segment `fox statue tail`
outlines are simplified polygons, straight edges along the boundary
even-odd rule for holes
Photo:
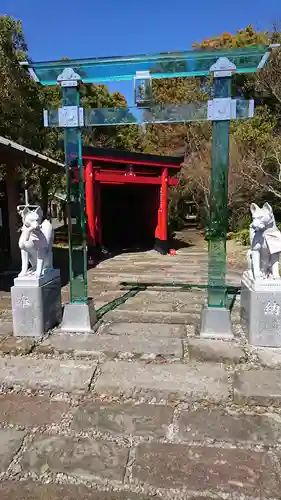
[[[44,235],[49,246],[52,246],[54,235],[52,225],[46,218],[41,225],[41,230]]]
[[[248,270],[251,271],[252,271],[252,251],[250,250],[248,250],[247,254],[247,258]]]
[[[44,263],[44,267],[51,269],[53,268],[53,260],[52,249],[54,237],[54,231],[51,223],[46,219],[45,219],[42,224],[41,226],[41,230],[44,235],[46,239],[47,245],[48,245],[46,251],[46,262]]]

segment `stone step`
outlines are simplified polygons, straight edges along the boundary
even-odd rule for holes
[[[139,337],[135,335],[85,334],[59,333],[55,333],[38,346],[37,352],[47,354],[70,354],[73,356],[83,356],[103,359],[104,356],[111,358],[116,356],[130,358],[136,356],[141,359],[154,359],[158,356],[166,358],[181,359],[183,356],[183,346],[180,338],[156,337],[149,335],[143,335]]]
[[[87,398],[73,412],[73,419],[71,425],[71,430],[78,432],[97,432],[113,436],[126,437],[138,437],[159,439],[168,437],[169,427],[172,423],[174,411],[173,406],[142,403],[135,404],[131,402],[108,402],[100,400],[90,400]],[[186,426],[182,426],[182,434],[186,430]]]
[[[61,473],[65,473],[77,479],[77,482],[85,480],[96,482],[97,479],[107,482],[112,481],[122,485],[129,454],[129,447],[112,442],[99,440],[94,438],[80,437],[79,440],[69,436],[61,436],[40,435],[39,433],[34,436],[33,442],[28,445],[20,461],[20,465],[23,471],[27,474],[31,474],[41,475],[44,469],[54,474]]]
[[[71,393],[84,393],[88,391],[93,376],[98,365],[93,361],[45,359],[40,359],[16,356],[12,356],[8,358],[0,358],[0,385],[10,388],[15,386],[24,389],[32,389],[38,391],[49,391]]]
[[[266,450],[232,447],[227,447],[151,441],[130,445],[84,436],[77,438],[72,436],[37,434],[33,436],[33,441],[25,445],[16,463],[11,464],[10,471],[14,474],[13,481],[5,479],[0,484],[0,495],[3,500],[50,500],[74,500],[78,499],[89,500],[153,500],[179,498],[210,498],[210,490],[213,498],[250,498],[277,499],[280,495],[278,456]],[[6,445],[3,470],[7,469],[9,463],[23,442],[24,433],[19,431],[0,430],[1,442]],[[130,474],[127,475],[130,448],[134,459],[131,463]],[[50,476],[54,478],[64,479],[61,484],[50,482]],[[37,482],[32,482],[30,478],[37,478]],[[24,477],[19,478],[19,472]],[[87,487],[82,484],[87,482]],[[131,493],[137,491],[142,493]]]
[[[255,369],[236,374],[234,381],[234,400],[236,403],[241,405],[246,404],[250,405],[273,406],[280,407],[281,401],[281,370],[259,370]]]
[[[103,282],[107,279],[116,286],[124,282],[139,284],[149,283],[164,284],[162,285],[168,284],[172,285],[173,283],[182,284],[207,285],[208,281],[208,277],[207,273],[198,272],[190,273],[187,276],[180,272],[178,274],[174,273],[170,275],[167,273],[155,274],[147,273],[147,274],[117,273],[103,272],[95,275],[95,283]],[[231,274],[227,275],[226,281],[228,285],[236,286],[240,286],[241,282],[241,273]]]
[[[107,271],[118,272],[118,271],[125,272],[136,272],[136,269],[139,273],[152,272],[162,272],[166,270],[170,272],[180,272],[182,269],[184,273],[188,273],[188,271],[194,272],[202,267],[206,269],[208,268],[206,260],[202,261],[190,262],[182,264],[177,263],[177,265],[171,263],[164,265],[155,265],[155,263],[143,264],[145,263],[134,264],[133,262],[129,262],[125,264],[118,263],[116,262],[113,266],[113,263],[107,263],[107,265],[99,266],[95,269],[95,273]]]
[[[185,443],[208,441],[225,442],[233,444],[246,443],[272,445],[281,442],[281,435],[280,418],[278,414],[267,413],[261,414],[250,414],[240,409],[220,408],[214,405],[210,408],[202,407],[187,410],[183,408],[175,412],[173,405],[155,404],[98,400],[93,400],[87,397],[81,403],[78,408],[72,410],[73,418],[70,428],[76,432],[98,432],[109,436],[150,438],[157,439],[168,439],[169,441]],[[32,405],[36,413],[35,404]]]
[[[210,363],[202,364],[198,363],[194,364],[150,364],[149,367],[145,364],[140,362],[108,361],[101,366],[101,373],[97,379],[94,386],[94,393],[99,396],[106,394],[113,396],[122,396],[128,398],[132,397],[139,398],[146,398],[155,402],[163,400],[174,401],[172,400],[193,401],[207,400],[212,401],[227,401],[229,396],[228,379],[226,370],[220,364]]]
[[[205,296],[205,291],[200,289],[184,290],[186,289],[173,290],[168,290],[156,291],[153,289],[148,288],[147,290],[138,292],[138,294],[134,297],[137,299],[142,299],[160,302],[174,302],[179,301],[186,302],[189,300],[199,300]]]
[[[176,360],[184,358],[193,361],[202,361],[235,364],[245,362],[247,357],[243,348],[236,343],[217,340],[211,340],[198,337],[188,338],[187,334],[191,329],[175,325],[162,325],[152,324],[146,329],[144,324],[139,324],[121,323],[117,324],[101,326],[96,334],[80,334],[55,332],[47,339],[37,346],[36,352],[41,354],[54,355],[70,355],[74,357],[90,357],[102,360],[117,357],[123,359],[136,358],[142,360],[154,360],[158,357]],[[176,335],[172,337],[174,331]]]
[[[130,290],[125,290],[117,292],[107,292],[98,295],[96,300],[94,301],[96,309],[101,307],[120,298],[125,301],[117,307],[126,310],[138,310],[159,311],[184,312],[201,311],[202,305],[207,303],[207,294],[206,290],[195,290],[197,289],[177,291],[179,290],[159,291],[154,291],[148,288],[147,290],[138,292],[132,296],[130,296]],[[239,311],[240,303],[239,296],[237,296],[234,305],[233,310]]]
[[[132,477],[134,481],[138,481],[143,485],[150,485],[157,489],[183,492],[187,490],[189,494],[180,498],[210,498],[210,491],[213,498],[261,498],[268,499],[280,497],[280,487],[278,479],[278,468],[275,458],[265,450],[234,449],[203,446],[188,446],[180,444],[160,443],[141,443],[137,448],[132,471]],[[177,498],[176,494],[165,498]]]
[[[103,318],[103,322],[118,323],[122,322],[145,323],[174,324],[193,325],[200,325],[201,308],[196,311],[191,307],[189,312],[179,312],[163,311],[159,306],[159,310],[147,310],[147,308],[143,310],[135,310],[123,308],[120,306],[104,314]],[[235,324],[240,324],[240,314],[239,310],[234,310],[231,316],[232,322]]]
[[[114,493],[104,490],[99,490],[79,484],[78,485],[65,483],[63,484],[51,483],[45,484],[28,480],[17,482],[9,480],[6,480],[0,483],[0,497],[4,500],[73,500],[146,500],[160,500],[160,497],[153,495],[140,495],[126,491],[114,491]]]
[[[154,260],[146,261],[141,260],[139,261],[130,260],[124,261],[114,261],[110,260],[102,262],[95,267],[94,272],[99,270],[110,269],[132,269],[132,268],[141,270],[148,269],[154,269],[158,270],[169,269],[173,269],[177,270],[184,269],[186,272],[189,269],[198,268],[201,264],[208,269],[208,259],[207,255],[203,257],[199,257],[191,258],[187,256],[180,259],[174,259],[170,257],[165,261],[158,261]],[[242,268],[238,265],[233,265],[231,259],[225,262],[228,267],[231,266],[233,270],[239,270]],[[220,263],[217,264],[219,267]]]
[[[206,362],[206,361],[223,363],[236,364],[246,362],[247,356],[245,352],[241,346],[234,342],[225,341],[196,337],[194,338],[189,338],[184,341],[184,353],[191,360]]]
[[[0,310],[4,310],[12,308],[11,307],[11,297],[7,297],[3,296],[5,297],[0,297]]]
[[[164,498],[211,498],[206,496],[210,491],[219,498],[259,498],[268,499],[279,498],[280,488],[276,458],[264,450],[236,449],[168,443],[145,442],[133,447],[134,459],[130,476],[126,482],[127,487],[124,492],[123,487],[129,455],[129,447],[112,442],[85,437],[77,439],[69,436],[52,436],[36,434],[32,443],[27,445],[19,461],[18,467],[26,477],[42,477],[42,469],[50,474],[69,477],[69,483],[32,483],[29,479],[22,482],[4,481],[0,483],[1,498],[8,500],[20,499],[29,500],[61,499],[68,500],[82,499],[87,500],[146,500]],[[6,443],[3,429],[1,433],[11,458],[15,452],[15,446],[22,443],[22,435],[9,432],[10,441]],[[128,491],[128,487],[145,493],[136,494]],[[95,487],[90,488],[80,484],[86,481]],[[108,486],[114,486],[114,491],[108,491]],[[161,490],[161,498],[155,492]]]
[[[232,443],[230,444],[248,443],[271,446],[281,442],[280,414],[271,412],[257,413],[246,411],[236,408],[213,406],[209,408],[202,406],[191,409],[179,408],[175,411],[174,405],[152,404],[135,402],[109,401],[98,399],[93,400],[92,393],[80,400],[78,404],[73,407],[66,401],[55,396],[51,398],[39,395],[27,395],[20,393],[0,394],[0,423],[8,424],[10,428],[14,426],[20,426],[28,431],[34,427],[55,425],[62,426],[65,418],[71,421],[70,430],[76,433],[100,434],[104,436],[120,437],[164,439],[175,442],[190,443],[195,441],[200,442],[205,440]]]
[[[204,301],[201,304],[199,303],[182,304],[162,302],[163,303],[151,302],[146,302],[139,300],[129,299],[129,300],[119,306],[118,305],[118,310],[134,311],[145,312],[156,312],[187,313],[198,312],[200,315]]]
[[[164,262],[158,261],[142,261],[144,260],[136,261],[132,260],[124,261],[108,261],[98,264],[95,270],[114,269],[116,270],[121,269],[127,269],[132,268],[140,270],[145,269],[153,269],[157,268],[157,270],[164,269],[183,269],[187,272],[189,268],[193,269],[193,267],[198,268],[201,264],[207,267],[208,263],[207,257],[199,258],[185,258],[175,261],[170,256],[168,260]]]
[[[200,313],[186,313],[154,311],[133,311],[123,310],[118,308],[115,309],[106,313],[103,317],[103,322],[118,323],[123,322],[142,323],[150,323],[186,325],[187,324],[199,324],[200,318]]]
[[[173,260],[178,260],[182,259],[186,260],[188,257],[197,259],[195,258],[205,257],[208,255],[208,251],[207,247],[199,250],[183,249],[177,250],[176,256],[171,256],[168,254],[162,255],[155,251],[148,252],[132,253],[125,253],[117,255],[103,262],[124,261],[136,262],[140,261],[143,262],[148,261],[148,262],[152,261],[163,262],[167,261],[168,263],[173,257]]]
[[[205,342],[204,349],[200,338],[201,345],[195,345],[194,341],[188,340],[187,346],[191,354],[191,360],[177,363],[165,363],[137,361],[110,360],[100,364],[99,371],[96,372],[97,364],[94,360],[62,359],[49,359],[15,356],[0,358],[0,384],[3,390],[9,388],[59,393],[86,394],[91,390],[95,396],[102,397],[107,396],[141,399],[157,402],[170,401],[193,401],[206,402],[232,401],[239,406],[247,405],[274,406],[279,407],[281,400],[281,371],[259,368],[251,369],[239,368],[230,372],[222,362],[226,362],[228,357],[232,364],[243,361],[238,346],[230,345],[227,351],[223,352],[221,346],[211,354],[210,346],[211,341]],[[212,362],[202,362],[202,353],[204,353],[204,359],[212,359]],[[120,340],[119,336],[107,335],[112,339]],[[176,346],[180,339],[174,339],[172,345]],[[126,341],[133,338],[128,335]],[[194,356],[201,361],[194,361]],[[196,348],[198,353],[193,354]]]
[[[140,338],[144,337],[144,338],[148,337],[157,338],[159,337],[164,338],[184,338],[195,334],[195,329],[194,325],[180,325],[168,324],[146,323],[121,323],[102,324],[100,328],[101,334],[118,336],[120,335],[124,336],[125,335],[136,336]]]
[[[143,305],[145,307],[149,304],[151,304],[153,308],[158,307],[163,304],[163,308],[160,310],[165,310],[166,304],[170,304],[170,307],[175,306],[181,306],[186,307],[187,304],[191,303],[195,304],[197,303],[201,304],[205,300],[205,296],[204,292],[191,291],[181,292],[174,291],[164,292],[158,292],[150,290],[140,291],[132,297],[128,297],[130,292],[128,289],[117,292],[107,292],[97,295],[97,299],[94,301],[96,309],[119,298],[126,299],[123,305],[128,305],[128,309],[134,308],[138,308]]]

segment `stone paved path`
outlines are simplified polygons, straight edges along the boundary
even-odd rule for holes
[[[76,500],[223,499],[281,499],[280,463],[281,455],[281,352],[277,350],[252,349],[245,342],[243,331],[239,323],[239,297],[231,310],[235,339],[231,342],[205,340],[198,338],[198,325],[205,292],[195,289],[188,291],[157,289],[141,291],[101,317],[94,335],[64,334],[57,330],[41,342],[12,338],[8,296],[3,296],[2,318],[0,333],[0,500]],[[99,308],[128,292],[120,287],[120,278],[144,280],[168,280],[176,276],[178,281],[201,280],[206,270],[206,253],[203,247],[182,248],[175,257],[160,257],[153,253],[120,256],[103,262],[96,269],[89,272],[90,292]],[[237,284],[241,271],[231,263],[228,279]]]

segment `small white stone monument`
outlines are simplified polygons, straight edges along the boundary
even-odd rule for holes
[[[254,202],[250,206],[252,217],[252,222],[250,226],[250,235],[251,249],[248,253],[248,270],[243,273],[241,289],[241,320],[246,329],[248,337],[249,344],[259,346],[281,347],[281,281],[279,269],[279,264],[281,248],[281,234],[276,225],[272,207],[266,202],[261,209]]]
[[[18,212],[22,218],[23,225],[21,229],[21,234],[19,240],[19,247],[21,251],[22,268],[18,276],[14,281],[14,285],[11,289],[12,308],[13,320],[13,328],[15,336],[24,336],[41,337],[50,329],[61,321],[61,293],[60,274],[59,270],[53,269],[52,255],[53,233],[52,224],[46,219],[42,222],[43,214],[40,206],[25,206],[17,206]]]

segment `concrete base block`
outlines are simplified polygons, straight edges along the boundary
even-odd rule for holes
[[[60,323],[62,310],[61,303],[61,286],[59,274],[56,272],[56,278],[49,280],[42,285],[34,286],[30,286],[28,284],[17,284],[11,288],[12,311],[13,321],[13,328],[14,336],[19,337],[41,337],[49,330]]]
[[[241,322],[247,334],[249,344],[254,346],[273,347],[281,347],[281,280],[264,280],[254,281],[246,271],[242,277],[241,290],[241,311],[240,309]]]
[[[202,308],[201,318],[200,337],[205,338],[223,339],[230,340],[233,338],[232,326],[231,323],[230,310],[226,308],[204,307]]]
[[[96,313],[94,307],[89,304],[81,304],[72,303],[64,305],[64,309],[63,318],[60,328],[61,331],[69,332],[82,333],[93,333],[93,327],[96,323],[97,319]]]

